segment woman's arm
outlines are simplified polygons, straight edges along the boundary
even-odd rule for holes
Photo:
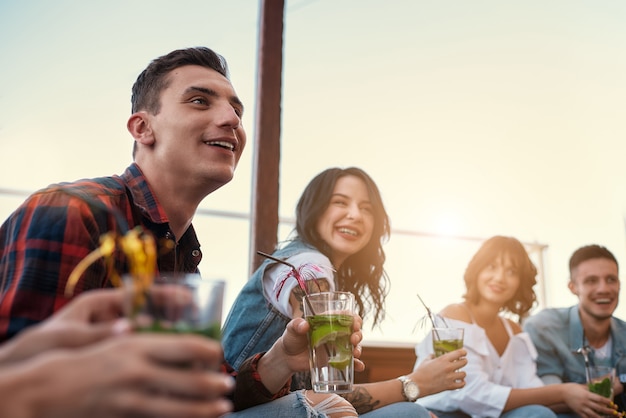
[[[416,383],[420,391],[420,397],[429,395],[447,390],[459,389],[465,386],[465,372],[458,370],[467,365],[466,352],[463,348],[436,358],[427,360],[421,363],[415,371],[407,376]],[[350,401],[359,414],[365,413],[393,403],[405,401],[402,391],[402,382],[396,379],[385,381],[356,385],[353,392],[343,396]]]
[[[304,317],[303,306],[303,299],[306,294],[330,291],[331,288],[328,279],[324,278],[319,278],[315,280],[307,280],[304,282],[307,290],[306,292],[299,286],[294,287],[291,292],[289,302],[293,310],[292,318],[299,318]]]

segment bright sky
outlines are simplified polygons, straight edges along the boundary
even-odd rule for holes
[[[291,218],[300,193],[313,176],[329,166],[359,166],[371,174],[380,188],[395,229],[486,238],[498,233],[548,245],[544,255],[546,304],[563,307],[576,301],[566,288],[568,256],[579,246],[591,243],[605,244],[626,264],[624,216],[626,212],[625,138],[626,92],[626,3],[620,0],[588,1],[567,0],[504,2],[496,0],[401,1],[347,0],[286,1],[283,95],[280,213]],[[130,111],[130,87],[149,60],[178,48],[205,44],[224,55],[230,64],[233,84],[247,106],[246,123],[249,138],[253,138],[259,0],[189,0],[174,3],[164,0],[88,2],[77,0],[1,0],[0,11],[0,189],[33,191],[54,182],[121,173],[131,160],[132,139],[124,127]],[[436,310],[461,298],[463,269],[479,245],[475,242],[393,236],[386,247],[391,284],[387,322],[365,335],[367,339],[415,342],[414,325],[423,312],[417,304],[417,291]],[[248,226],[246,221],[196,217],[204,252],[203,274],[229,279],[227,300],[231,301],[248,276]],[[202,208],[249,212],[252,148],[249,144],[234,181],[206,199]],[[0,195],[0,218],[4,219],[24,198]],[[626,301],[617,312],[626,319]],[[281,239],[286,237],[290,226],[281,227]]]

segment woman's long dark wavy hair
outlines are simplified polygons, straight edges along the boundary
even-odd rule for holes
[[[378,324],[385,318],[384,301],[388,293],[389,279],[383,267],[386,257],[381,244],[389,239],[390,229],[390,223],[378,188],[369,175],[359,168],[351,167],[345,169],[337,168],[330,168],[320,173],[308,184],[298,202],[296,210],[296,233],[300,239],[316,248],[323,254],[332,259],[332,250],[322,239],[317,229],[318,221],[327,209],[337,181],[341,178],[349,175],[357,177],[365,183],[373,209],[374,225],[371,239],[365,247],[357,253],[348,257],[338,269],[336,276],[338,289],[351,292],[355,295],[359,315],[364,317],[370,309],[374,309],[374,325]]]
[[[517,315],[520,320],[525,317],[536,302],[536,295],[533,289],[536,282],[537,269],[530,259],[526,250],[521,242],[512,237],[494,236],[483,243],[477,253],[473,257],[466,268],[464,279],[467,291],[463,297],[469,302],[478,303],[480,296],[476,284],[479,273],[503,254],[509,257],[520,278],[520,284],[516,293],[505,305],[502,309]]]

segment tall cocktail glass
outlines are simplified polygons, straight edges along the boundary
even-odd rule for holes
[[[314,391],[322,393],[346,393],[352,391],[354,377],[353,346],[350,341],[354,317],[354,295],[348,292],[323,292],[308,295],[304,297],[304,315],[310,326],[309,335],[311,381]]]

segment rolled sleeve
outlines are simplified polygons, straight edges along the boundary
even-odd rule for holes
[[[273,394],[263,385],[260,374],[258,372],[258,364],[264,353],[259,353],[245,360],[241,366],[238,373],[234,372],[230,373],[236,377],[236,385],[233,397],[234,409],[238,411],[275,400],[288,394],[290,390],[291,380],[290,378],[278,392]]]

